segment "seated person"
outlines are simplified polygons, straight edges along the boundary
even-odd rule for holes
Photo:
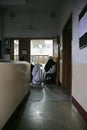
[[[52,56],[50,56],[44,68],[45,70],[45,83],[49,83],[47,84],[51,83],[55,83],[55,79],[56,67],[56,63],[54,61]]]
[[[35,64],[32,71],[32,77],[33,75],[32,81],[33,85],[40,85],[41,83],[41,69],[39,64]]]
[[[31,83],[33,78],[32,71],[34,67],[35,66],[31,63],[30,73],[31,77],[31,81],[30,79]]]

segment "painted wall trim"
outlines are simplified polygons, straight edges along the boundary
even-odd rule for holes
[[[72,102],[79,112],[86,121],[87,121],[87,113],[83,108],[73,96],[72,97]]]

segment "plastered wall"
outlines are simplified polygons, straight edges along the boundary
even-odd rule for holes
[[[20,63],[22,62],[18,63],[2,63],[4,62],[0,63],[0,130],[3,127],[13,113],[21,102],[26,94],[27,94],[30,89],[29,82],[30,84],[30,73],[29,75],[30,69],[30,64],[28,62]]]
[[[72,52],[72,95],[75,99],[83,108],[87,113],[87,93],[86,95],[87,89],[87,47],[82,49],[79,48],[79,15],[87,2],[87,0],[82,0],[84,1],[78,0],[74,1],[76,2],[68,3],[66,7],[68,8],[68,10],[66,17],[65,16],[66,12],[62,15],[62,19],[60,27],[62,28],[60,32],[60,37],[62,37],[62,34],[63,28],[67,20],[70,13],[71,12],[72,12],[72,44],[71,48]],[[62,71],[61,68],[62,68],[62,64],[60,62],[60,72],[63,72]],[[60,81],[62,84],[62,77],[61,73],[60,73]],[[69,7],[67,6],[71,7],[71,11]],[[61,40],[61,44],[62,46],[62,42]],[[70,6],[68,5],[70,4]]]
[[[83,108],[87,113],[87,93],[86,95],[87,89],[87,77],[86,79],[87,75],[87,47],[82,49],[79,48],[79,15],[84,7],[87,1],[85,0],[83,1],[79,1],[78,3],[78,7],[76,6],[74,6],[73,11],[73,32],[72,47],[72,95]]]

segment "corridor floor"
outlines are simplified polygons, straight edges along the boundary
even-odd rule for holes
[[[75,108],[71,102],[70,98],[67,92],[61,89],[61,88],[54,85],[46,85],[42,88],[38,87],[38,88],[35,87],[31,88],[31,92],[30,96],[27,101],[25,105],[22,109],[19,114],[16,118],[16,120],[14,120],[8,129],[9,130],[87,130],[87,124]]]

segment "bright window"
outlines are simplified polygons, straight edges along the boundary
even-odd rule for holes
[[[30,51],[31,49],[30,58],[31,63],[35,64],[38,63],[40,63],[43,67],[47,61],[49,56],[53,56],[53,40],[31,40],[31,47]]]
[[[19,40],[14,40],[14,60],[17,61],[19,60]]]

